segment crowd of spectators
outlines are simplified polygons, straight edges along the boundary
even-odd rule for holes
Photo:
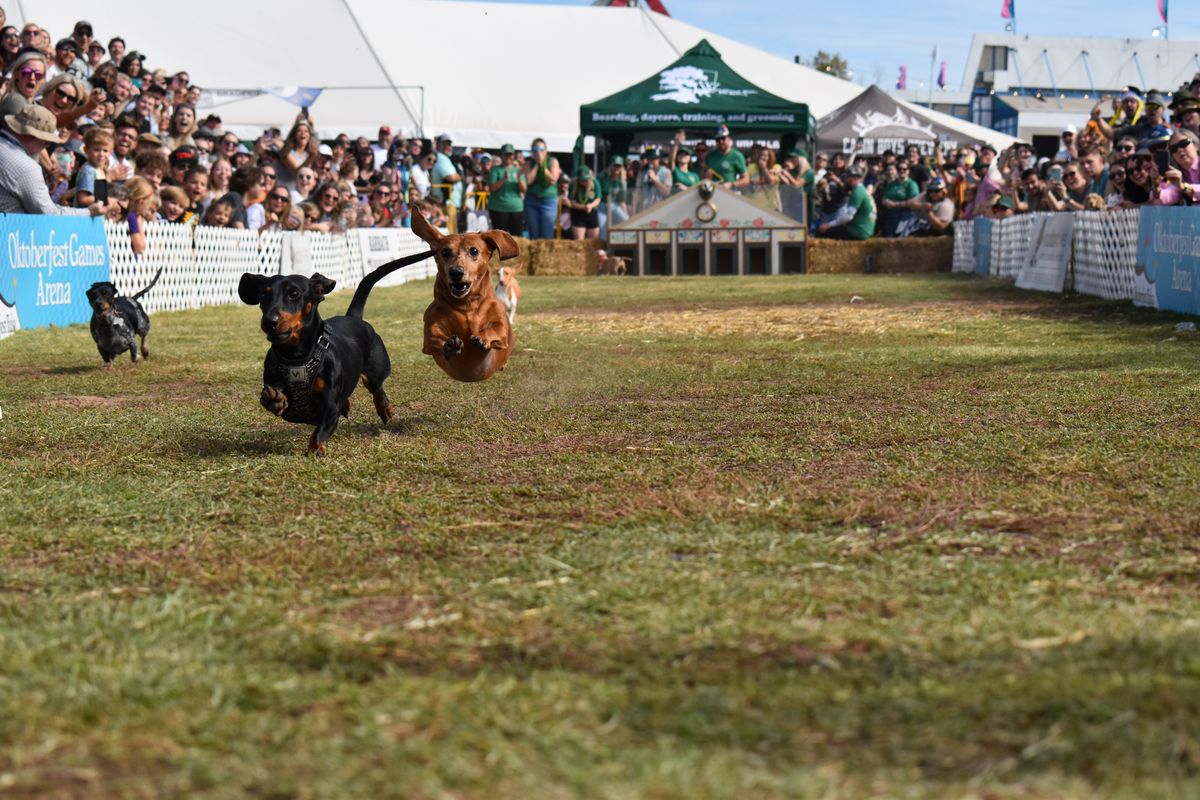
[[[1095,105],[1083,126],[1069,125],[1062,130],[1056,153],[1039,157],[1031,143],[1017,142],[1000,153],[992,146],[943,148],[936,144],[932,157],[923,157],[915,144],[902,154],[888,153],[864,159],[840,153],[816,155],[812,207],[817,235],[856,239],[878,236],[936,235],[949,233],[954,219],[1001,218],[1032,212],[1097,211],[1153,205],[1192,205],[1200,200],[1200,74],[1174,91],[1170,100],[1154,89],[1144,93],[1131,86],[1119,97],[1105,96]]]
[[[0,66],[6,79],[0,99],[0,171],[13,177],[0,186],[0,212],[90,214],[128,220],[136,249],[141,229],[151,220],[228,228],[336,231],[357,227],[408,226],[415,209],[437,225],[478,223],[488,197],[491,223],[520,236],[555,237],[562,170],[541,139],[533,141],[525,155],[507,143],[497,153],[457,148],[447,134],[432,140],[396,137],[382,124],[375,140],[341,134],[323,143],[307,108],[302,109],[285,133],[272,127],[250,141],[223,127],[219,114],[200,114],[204,93],[185,70],[171,74],[150,67],[143,52],[129,48],[121,36],[99,39],[88,21],[76,22],[70,36],[53,41],[50,32],[31,22],[19,29],[8,25],[0,8]],[[596,200],[578,193],[578,231],[598,230]]]
[[[1039,158],[1031,145],[1019,142],[999,154],[992,145],[936,147],[926,156],[918,146],[868,157],[857,153],[819,153],[754,144],[743,154],[724,125],[689,147],[683,131],[665,148],[650,145],[639,154],[615,155],[598,175],[582,163],[565,170],[540,137],[523,152],[507,143],[496,152],[458,148],[446,134],[434,140],[395,137],[385,124],[374,140],[342,134],[322,143],[306,107],[285,132],[272,127],[251,141],[223,128],[219,115],[198,113],[205,95],[185,70],[168,75],[115,35],[103,43],[85,20],[57,42],[40,25],[8,26],[0,8],[0,63],[5,77],[0,113],[0,212],[103,214],[128,221],[135,238],[149,220],[230,228],[334,231],[357,227],[407,226],[415,209],[438,225],[488,225],[530,238],[604,238],[612,225],[704,179],[726,186],[764,207],[799,219],[804,210],[817,236],[856,239],[950,234],[953,220],[1034,212],[1192,204],[1200,188],[1200,75],[1175,91],[1169,103],[1159,92],[1130,89],[1118,98],[1102,98],[1082,128],[1065,128],[1057,153]]]

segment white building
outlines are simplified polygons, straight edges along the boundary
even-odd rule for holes
[[[927,92],[896,93],[903,97],[1034,143],[1044,150],[1056,141],[1067,124],[1084,125],[1091,109],[1104,94],[1119,96],[1129,86],[1157,90],[1167,96],[1200,71],[1200,41],[1135,38],[1065,37],[977,33],[973,37],[962,84],[957,91],[932,93],[932,103]]]

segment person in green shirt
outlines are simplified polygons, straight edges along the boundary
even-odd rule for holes
[[[916,182],[910,176],[910,165],[906,160],[886,167],[887,183],[883,191],[880,204],[883,208],[881,215],[881,235],[887,237],[897,237],[900,226],[910,224],[914,213],[908,202],[920,195],[920,190]]]
[[[833,220],[818,225],[817,236],[825,238],[853,240],[866,240],[873,235],[876,223],[876,207],[873,199],[862,184],[862,167],[853,164],[847,171],[844,178],[846,189],[846,201]]]
[[[628,201],[629,192],[625,168],[625,160],[622,155],[612,156],[607,172],[599,177],[603,199],[600,209],[600,238],[607,239],[608,224],[616,225],[626,221],[630,216]]]
[[[727,126],[721,125],[715,131],[716,149],[708,152],[702,174],[707,179],[735,188],[746,187],[749,182],[746,159],[738,150],[734,149],[732,137]]]
[[[672,176],[673,180],[672,189],[672,194],[677,194],[699,183],[700,178],[698,173],[690,169],[692,157],[692,150],[685,146],[680,146],[676,152]]]
[[[559,195],[557,184],[562,173],[557,159],[548,152],[545,140],[539,137],[533,140],[531,147],[531,155],[526,160],[523,172],[528,187],[525,196],[525,210],[526,222],[531,239],[554,239]]]
[[[515,147],[511,144],[505,144],[500,147],[501,162],[498,166],[492,167],[488,175],[488,212],[493,228],[504,231],[513,236],[522,236],[525,230],[524,211],[524,198],[527,188],[524,173],[517,164]]]
[[[603,198],[603,194],[600,184],[589,167],[584,165],[577,170],[575,179],[570,185],[563,203],[565,209],[569,211],[571,222],[572,239],[598,239],[600,226],[598,208]]]

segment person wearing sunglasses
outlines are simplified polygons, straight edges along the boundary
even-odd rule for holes
[[[393,203],[395,192],[391,186],[384,184],[379,184],[371,191],[369,205],[373,227],[388,227],[392,225],[394,217]]]
[[[1162,181],[1149,149],[1140,149],[1126,161],[1126,175],[1123,188],[1123,207],[1135,207],[1158,204],[1159,195]]]
[[[9,25],[0,29],[0,70],[7,72],[21,49],[21,40],[19,28]]]
[[[291,196],[289,190],[285,187],[277,185],[268,192],[266,204],[264,229],[283,228],[292,210]]]
[[[20,112],[27,104],[32,103],[44,84],[47,70],[47,60],[38,50],[27,49],[19,53],[12,66],[10,74],[9,88],[0,100],[0,119]]]
[[[1163,176],[1166,182],[1177,189],[1178,203],[1190,205],[1200,200],[1200,154],[1197,149],[1200,138],[1190,130],[1180,129],[1173,134],[1167,146],[1171,164]],[[1164,201],[1171,199],[1164,190]]]
[[[715,131],[716,149],[707,152],[701,174],[703,178],[732,187],[743,187],[749,184],[747,161],[741,152],[733,148],[733,141],[729,128],[721,124]]]
[[[1053,211],[1070,211],[1083,210],[1089,190],[1089,182],[1079,161],[1072,161],[1062,166],[1062,173],[1061,182],[1051,182],[1050,189],[1045,196],[1046,202]]]

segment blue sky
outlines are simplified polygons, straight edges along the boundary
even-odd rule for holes
[[[947,61],[948,88],[959,88],[973,32],[1003,32],[1006,21],[1000,18],[1001,0],[955,0],[951,2],[917,2],[913,0],[846,0],[833,4],[794,0],[662,0],[673,17],[788,58],[798,55],[809,59],[819,49],[837,52],[849,61],[855,82],[893,87],[900,64],[907,64],[910,90],[928,81],[933,48],[938,46],[941,60]],[[1018,34],[1044,35],[1148,37],[1154,27],[1161,24],[1156,0],[1016,0]],[[1200,0],[1171,0],[1171,39],[1200,39]],[[590,0],[519,0],[551,5],[590,5]],[[600,60],[614,56],[606,51],[598,51]]]

